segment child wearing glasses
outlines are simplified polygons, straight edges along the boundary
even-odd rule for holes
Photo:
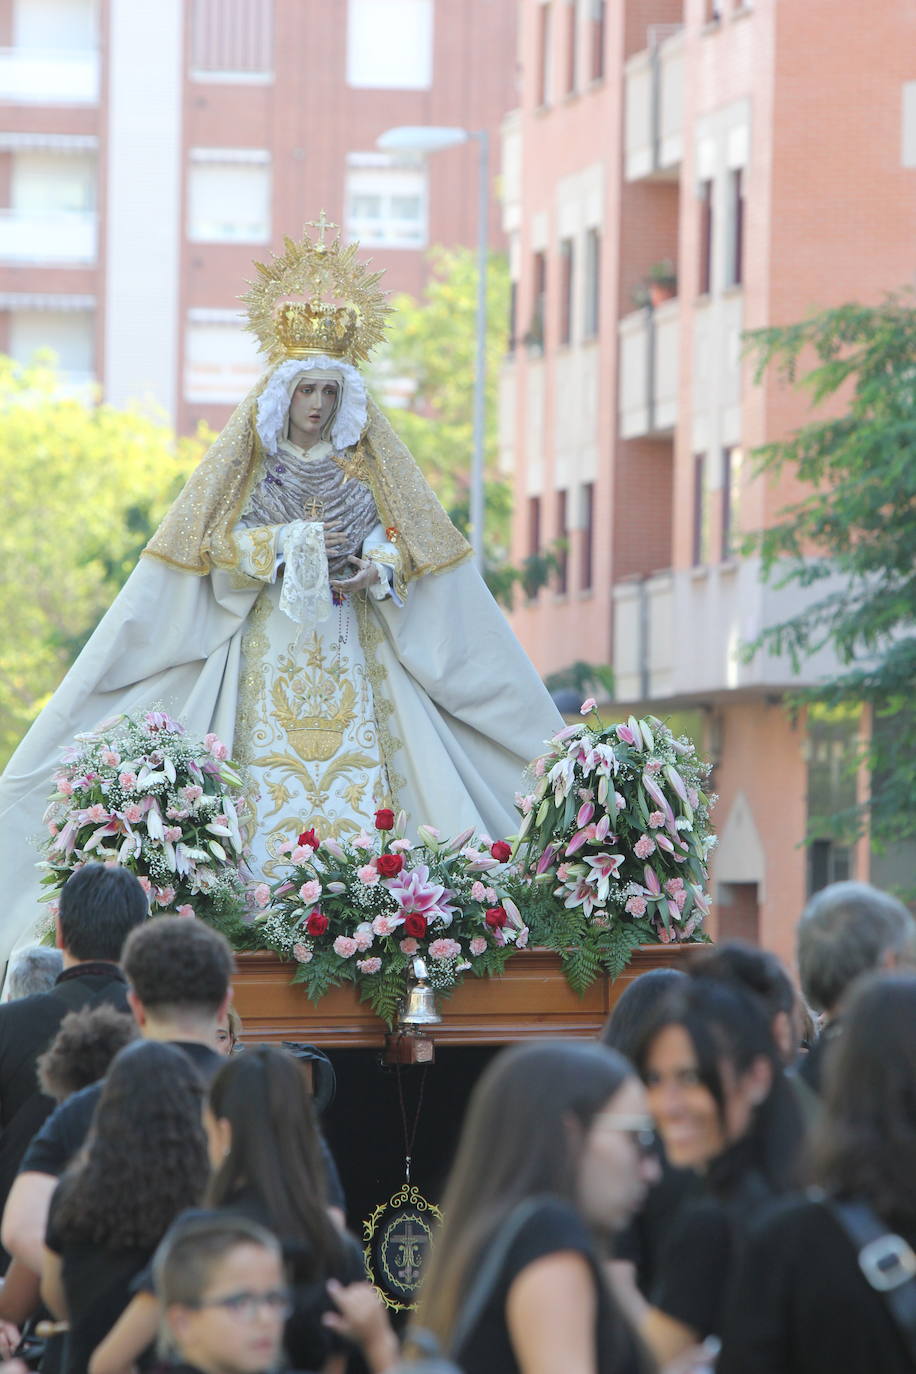
[[[284,1324],[291,1308],[279,1242],[268,1230],[245,1218],[214,1213],[195,1214],[174,1225],[157,1253],[153,1267],[155,1289],[162,1311],[161,1345],[174,1367],[203,1374],[262,1374],[281,1365]]]

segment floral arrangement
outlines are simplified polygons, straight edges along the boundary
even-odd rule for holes
[[[506,892],[511,845],[467,832],[445,841],[433,827],[419,826],[417,844],[406,838],[406,814],[382,808],[375,813],[375,834],[361,833],[345,841],[321,840],[312,828],[280,847],[290,858],[292,869],[279,883],[255,889],[255,897],[264,910],[257,923],[262,943],[298,964],[293,981],[303,983],[314,1002],[329,988],[346,980],[356,983],[377,1014],[392,1025],[404,988],[405,973],[418,954],[427,962],[430,985],[448,993],[466,972],[478,975],[499,973],[514,950],[526,947],[529,931],[514,900]]]
[[[531,793],[515,799],[522,816],[517,849],[524,874],[532,881],[530,921],[534,940],[560,952],[569,982],[581,991],[603,970],[617,976],[638,944],[702,939],[701,926],[710,905],[706,890],[708,854],[715,843],[710,824],[711,797],[703,790],[712,767],[697,758],[695,747],[687,737],[675,738],[669,728],[654,716],[604,727],[591,697],[580,708],[585,721],[567,726],[550,741],[548,751],[532,765],[537,784]]]
[[[44,816],[49,835],[44,847],[45,884],[52,889],[48,899],[52,901],[70,874],[91,861],[123,865],[135,873],[148,895],[153,910],[200,917],[222,927],[237,922],[245,906],[244,853],[239,817],[244,811],[240,777],[228,757],[228,748],[214,733],[198,740],[162,711],[149,711],[138,719],[122,715],[76,737],[54,779],[55,790]]]

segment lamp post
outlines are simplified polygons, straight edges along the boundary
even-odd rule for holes
[[[473,450],[470,480],[470,513],[471,539],[474,561],[481,574],[484,567],[484,478],[487,315],[487,278],[489,243],[489,134],[487,130],[471,130],[449,126],[399,126],[388,130],[377,139],[377,146],[384,151],[409,151],[430,153],[476,140],[478,145],[478,268],[476,322],[476,351],[473,422]]]

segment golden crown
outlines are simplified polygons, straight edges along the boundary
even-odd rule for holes
[[[259,276],[242,299],[248,309],[248,329],[256,335],[269,363],[320,354],[345,358],[355,363],[365,360],[383,338],[385,318],[390,311],[384,293],[376,288],[382,272],[369,272],[366,265],[357,261],[358,244],[343,245],[339,232],[330,244],[325,241],[326,230],[339,228],[328,220],[322,210],[319,220],[307,223],[301,241],[284,240],[285,252],[268,264],[254,262]],[[310,227],[319,230],[315,240],[307,234]]]

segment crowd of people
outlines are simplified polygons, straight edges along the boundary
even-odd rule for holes
[[[217,1374],[256,1374],[281,1368],[334,1374],[457,1368],[469,1374],[626,1374],[715,1370],[723,1374],[913,1374],[916,1358],[916,922],[900,901],[865,884],[838,883],[813,896],[798,922],[797,985],[775,956],[740,942],[698,947],[681,969],[656,969],[626,986],[599,1041],[535,1040],[497,1053],[474,1087],[441,1206],[443,1216],[410,1323],[395,1331],[365,1272],[342,1187],[316,1111],[331,1069],[321,1053],[247,1043],[231,1001],[232,953],[222,936],[194,919],[148,916],[145,893],[126,870],[91,864],[72,876],[61,893],[56,951],[30,950],[14,962],[0,1016],[1,1356],[8,1374],[123,1374],[162,1368]]]

